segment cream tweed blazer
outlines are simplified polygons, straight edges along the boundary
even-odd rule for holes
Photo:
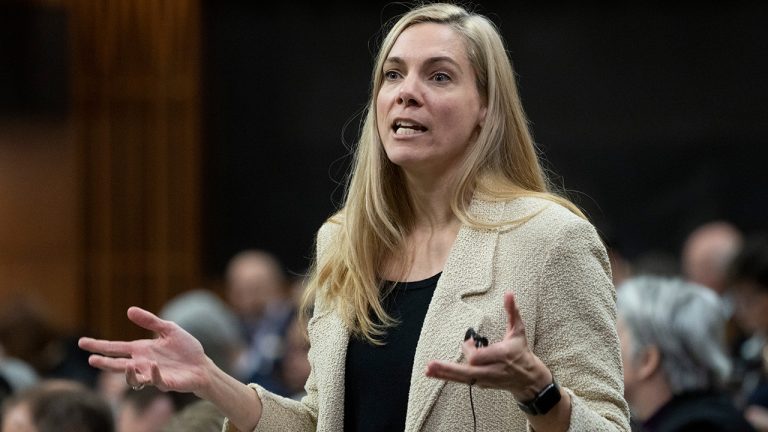
[[[571,395],[572,409],[570,431],[629,431],[629,409],[623,397],[623,375],[616,327],[615,296],[605,249],[592,225],[559,205],[539,198],[519,198],[506,202],[475,200],[471,204],[472,215],[489,222],[502,223],[528,218],[523,224],[508,223],[490,231],[461,226],[428,309],[416,349],[411,377],[405,430],[409,432],[424,431],[473,431],[468,385],[432,379],[423,375],[429,360],[463,361],[460,345],[467,327],[473,327],[493,343],[503,338],[508,320],[503,304],[503,292],[514,292],[531,350],[549,367],[559,383]],[[334,311],[319,304],[309,324],[311,374],[306,384],[307,395],[299,402],[276,396],[252,384],[263,403],[263,415],[255,430],[288,432],[307,431],[338,432],[343,430],[345,359],[349,336],[348,330]],[[478,431],[524,431],[531,428],[509,391],[473,388],[473,397]],[[318,233],[318,253],[321,254],[339,226],[327,222]],[[236,430],[226,422],[224,431]]]

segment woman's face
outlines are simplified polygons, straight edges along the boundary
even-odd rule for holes
[[[441,176],[450,175],[457,168],[484,119],[486,110],[477,89],[475,73],[469,61],[465,44],[460,35],[447,25],[432,23],[422,23],[410,27],[403,31],[397,39],[384,63],[383,72],[383,82],[377,96],[377,124],[384,149],[389,159],[410,174]]]

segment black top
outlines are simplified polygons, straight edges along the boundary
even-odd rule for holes
[[[699,391],[685,393],[675,396],[642,425],[642,430],[648,432],[750,432],[755,431],[746,421],[741,413],[735,407],[728,397],[724,394],[716,392]]]
[[[350,338],[346,356],[345,381],[344,432],[388,432],[404,430],[410,381],[416,347],[426,313],[441,273],[439,273],[429,279],[413,282],[398,282],[381,303],[389,315],[398,320],[398,324],[388,329],[386,335],[382,339],[383,345],[373,345],[363,340]]]

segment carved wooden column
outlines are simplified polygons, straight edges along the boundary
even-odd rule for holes
[[[200,6],[198,0],[71,0],[72,72],[75,136],[79,152],[83,226],[82,255],[86,325],[101,336],[125,338],[144,334],[127,321],[124,310],[131,305],[140,305],[156,312],[173,295],[196,286],[200,278]]]

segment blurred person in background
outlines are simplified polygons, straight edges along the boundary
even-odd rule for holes
[[[123,375],[110,372],[102,371],[99,377],[96,389],[99,396],[107,402],[111,409],[115,420],[117,432],[158,432],[165,426],[176,411],[176,402],[173,396],[173,392],[166,393],[150,387],[135,391],[126,383]]]
[[[276,369],[280,387],[278,393],[295,400],[300,400],[306,393],[304,387],[310,373],[311,368],[308,359],[309,343],[302,325],[302,321],[297,317],[290,325],[283,346],[283,355]]]
[[[5,356],[20,360],[31,366],[41,378],[71,379],[82,383],[91,388],[95,386],[99,371],[88,364],[88,354],[79,348],[75,337],[58,331],[49,320],[45,312],[47,306],[41,301],[34,301],[29,298],[17,298],[12,302],[4,304],[0,310],[0,346]]]
[[[737,369],[739,360],[741,348],[749,336],[735,321],[732,299],[727,291],[728,283],[728,269],[731,262],[741,247],[743,236],[739,229],[727,221],[715,221],[701,225],[691,232],[684,243],[681,256],[683,275],[688,280],[714,290],[723,300],[723,305],[727,318],[725,334],[726,346],[730,356],[734,359]]]
[[[98,377],[95,389],[98,394],[108,403],[112,410],[113,413],[117,419],[123,400],[124,394],[130,387],[125,381],[123,375],[107,371],[101,371]]]
[[[690,281],[712,289],[719,295],[723,295],[727,287],[727,272],[729,264],[741,247],[742,239],[742,234],[736,227],[726,221],[716,221],[701,225],[688,235],[683,246],[682,255],[682,268],[685,278]]]
[[[200,400],[186,407],[180,412],[175,415],[167,426],[161,432],[220,432],[224,421],[224,416],[215,405],[208,401]]]
[[[283,268],[275,256],[267,252],[258,250],[245,250],[234,256],[228,264],[226,272],[226,292],[227,300],[239,318],[246,343],[246,350],[238,362],[236,374],[242,381],[258,383],[273,391],[279,392],[279,380],[275,375],[275,367],[281,359],[284,339],[290,323],[296,312],[296,305],[291,297],[290,287]]]
[[[735,304],[735,315],[738,322],[751,336],[741,349],[742,370],[738,371],[735,381],[741,385],[740,396],[746,408],[746,416],[760,431],[768,431],[768,380],[765,375],[768,370],[768,291],[768,235],[755,235],[747,238],[743,247],[735,257],[728,272],[731,293]]]
[[[6,401],[3,407],[2,426],[1,432],[111,432],[116,431],[112,413],[106,401],[80,383],[64,380],[54,380],[41,383],[22,392]]]
[[[177,410],[174,405],[174,400],[170,394],[161,391],[154,387],[146,387],[137,391],[127,388],[120,400],[116,414],[116,420],[117,432],[160,432],[169,422]]]
[[[35,370],[24,361],[10,357],[4,355],[0,346],[0,403],[7,398],[17,393],[35,385],[39,382],[39,377]]]
[[[725,319],[719,297],[712,290],[678,279],[644,276],[628,280],[617,288],[618,328],[624,372],[625,396],[630,405],[633,418],[644,432],[689,432],[752,431],[751,427],[729,397],[724,386],[730,372],[730,360],[724,349],[723,338]]]

